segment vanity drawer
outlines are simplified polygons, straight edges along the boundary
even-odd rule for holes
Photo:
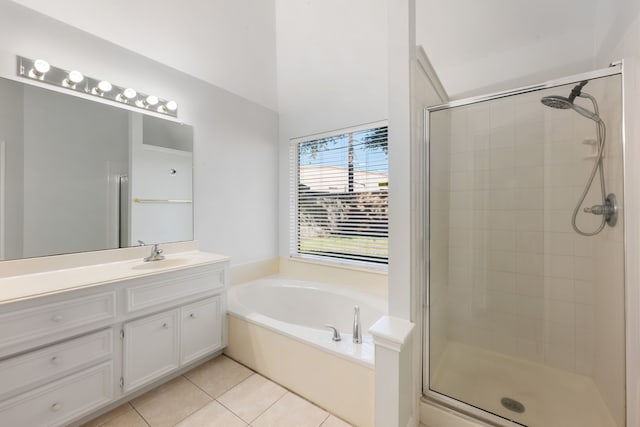
[[[194,268],[190,274],[183,272],[179,276],[168,277],[164,279],[156,278],[147,283],[131,286],[126,289],[127,312],[133,312],[165,303],[170,303],[178,300],[184,298],[207,292],[215,291],[217,289],[224,289],[225,285],[225,268],[218,266],[205,266],[207,267]]]
[[[113,333],[111,328],[84,336],[9,359],[0,362],[0,399],[24,391],[33,386],[96,363],[112,355],[113,349]]]
[[[43,337],[48,335],[66,331],[100,321],[115,319],[115,292],[110,292],[78,298],[62,302],[43,305],[34,308],[16,311],[0,315],[0,347]]]
[[[3,426],[27,426],[31,427],[48,426],[59,426],[88,413],[109,402],[113,397],[113,367],[112,362],[104,363],[16,397],[16,398],[0,403],[0,421]]]

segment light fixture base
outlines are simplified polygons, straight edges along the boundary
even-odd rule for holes
[[[177,104],[173,101],[163,99],[153,95],[137,92],[129,87],[112,84],[103,80],[83,75],[75,70],[67,70],[53,66],[41,59],[31,59],[17,55],[18,75],[27,79],[49,84],[75,92],[79,92],[88,95],[111,101],[118,105],[125,105],[149,111],[154,113],[177,118],[178,114]],[[155,103],[145,102],[149,99],[158,101]],[[106,90],[105,83],[109,83],[110,90]],[[78,81],[78,75],[84,77]]]

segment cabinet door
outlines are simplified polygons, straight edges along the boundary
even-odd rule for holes
[[[179,367],[179,337],[178,322],[179,310],[176,309],[136,320],[125,324],[124,329],[124,362],[123,367],[124,391],[127,392],[152,381]]]
[[[182,307],[181,310],[182,328],[181,341],[181,363],[185,364],[205,355],[214,352],[222,347],[222,339],[221,296],[216,296]]]

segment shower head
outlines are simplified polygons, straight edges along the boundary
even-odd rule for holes
[[[589,81],[583,81],[572,89],[570,96],[566,97],[555,95],[547,96],[542,98],[541,101],[545,106],[558,109],[572,109],[583,116],[597,122],[601,121],[601,119],[597,113],[590,111],[585,108],[575,104],[574,101],[576,97],[593,98],[587,94],[582,94],[581,90]]]
[[[553,95],[547,96],[542,98],[541,101],[544,105],[552,108],[561,109],[569,109],[573,107],[573,102],[567,98],[562,96]]]

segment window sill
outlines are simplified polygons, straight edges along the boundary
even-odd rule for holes
[[[288,256],[289,261],[317,265],[325,267],[336,268],[355,271],[377,274],[384,276],[388,276],[388,266],[386,265],[380,267],[370,266],[363,266],[346,262],[331,261],[315,259],[298,256]]]

